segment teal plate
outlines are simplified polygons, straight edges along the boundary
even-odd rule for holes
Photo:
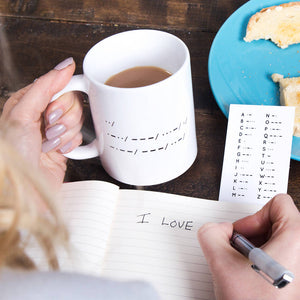
[[[285,49],[280,48],[270,41],[263,40],[253,41],[249,44],[243,40],[246,33],[246,28],[250,17],[263,8],[283,3],[282,1],[270,0],[263,1],[259,0],[252,0],[243,5],[230,16],[222,26],[215,37],[210,50],[208,65],[209,79],[212,91],[218,105],[227,118],[228,116],[229,104],[280,105],[279,85],[272,81],[271,76],[274,72],[287,76],[300,76],[300,44],[292,45]],[[291,158],[300,161],[300,137],[293,137]]]

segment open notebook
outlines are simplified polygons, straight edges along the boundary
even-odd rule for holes
[[[211,276],[207,264],[197,240],[197,229],[206,222],[216,222],[233,221],[257,211],[261,206],[255,204],[235,203],[214,201],[156,192],[133,190],[122,190],[112,184],[99,181],[83,181],[64,184],[62,189],[63,203],[63,209],[71,234],[71,240],[73,248],[71,259],[62,253],[61,260],[62,270],[83,272],[89,274],[104,276],[124,280],[144,280],[150,282],[157,290],[163,299],[204,299],[214,299]],[[36,249],[32,249],[31,255],[36,258],[40,256]]]

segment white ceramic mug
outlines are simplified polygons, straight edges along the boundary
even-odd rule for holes
[[[110,176],[121,182],[133,185],[144,186],[162,183],[177,177],[186,171],[194,162],[197,152],[197,145],[195,127],[194,108],[189,51],[185,44],[175,36],[162,31],[141,29],[116,34],[101,41],[91,48],[85,56],[83,64],[83,75],[75,75],[64,89],[53,98],[55,99],[65,92],[76,90],[84,92],[88,95],[97,139],[89,145],[81,146],[70,152],[67,156],[74,159],[84,159],[99,156],[103,167]],[[111,76],[122,71],[137,66],[155,66],[166,70],[173,74],[166,79],[154,84],[137,88],[122,88],[112,87],[104,84]]]

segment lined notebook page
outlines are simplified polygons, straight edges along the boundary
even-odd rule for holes
[[[67,255],[62,255],[60,262],[63,270],[71,270],[96,275],[101,273],[101,263],[105,254],[107,242],[108,241],[116,205],[119,194],[119,187],[109,183],[97,181],[80,181],[82,182],[66,183],[62,187],[63,207],[64,215],[71,234],[71,259],[67,259]]]
[[[212,201],[147,191],[136,191],[120,190],[120,197],[113,225],[102,274],[113,278],[145,280],[153,284],[163,299],[177,300],[192,299],[213,299],[213,290],[210,272],[197,240],[197,230],[205,222],[216,222],[233,221],[257,211],[259,206],[246,204]]]
[[[59,262],[61,270],[66,271],[84,273],[91,275],[101,275],[101,266],[106,250],[107,241],[108,241],[119,194],[119,187],[110,183],[98,181],[79,181],[81,182],[64,183],[62,187],[60,201],[62,198],[61,205],[62,212],[70,234],[70,251],[68,252],[64,249],[58,249]],[[41,270],[48,270],[45,257],[39,247],[33,239],[27,250],[28,255],[32,258]]]

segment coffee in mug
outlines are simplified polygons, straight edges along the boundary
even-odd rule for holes
[[[161,68],[153,66],[139,66],[127,69],[112,76],[104,83],[110,86],[122,88],[132,88],[141,87],[153,84],[163,80],[171,76],[171,73]]]
[[[140,29],[116,34],[101,41],[92,47],[85,56],[83,63],[83,74],[73,76],[68,85],[53,98],[57,99],[63,93],[74,90],[87,93],[96,134],[96,140],[88,145],[78,147],[65,156],[75,159],[85,159],[100,156],[101,165],[111,177],[121,182],[132,185],[141,186],[159,184],[175,178],[184,173],[194,162],[197,152],[197,146],[190,61],[190,56],[187,46],[177,37],[166,32],[156,30]],[[118,74],[122,77],[127,77],[129,72],[138,78],[141,70],[145,75],[145,70],[157,74],[153,76],[142,76],[147,82],[139,82],[140,87],[133,87],[132,83],[126,88],[106,85],[106,81]]]

